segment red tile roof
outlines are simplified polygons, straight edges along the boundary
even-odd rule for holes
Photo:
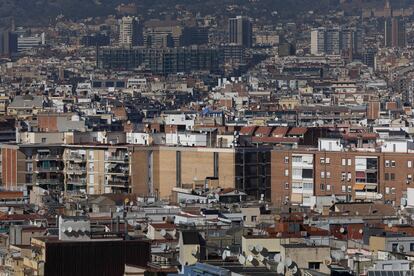
[[[280,126],[276,128],[272,131],[271,136],[276,137],[284,137],[287,133],[289,129],[288,127],[287,127]]]
[[[241,134],[239,135],[251,135],[249,136],[253,135],[254,132],[257,127],[258,126],[245,126],[243,127],[242,127],[239,133]]]
[[[308,130],[308,128],[304,127],[294,127],[289,131],[288,135],[304,135]]]

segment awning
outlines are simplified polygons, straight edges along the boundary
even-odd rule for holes
[[[369,190],[373,190],[377,189],[378,185],[378,184],[377,184],[370,183],[366,184],[366,189]]]
[[[294,203],[302,203],[302,194],[300,194],[292,193],[291,196],[291,202]]]
[[[354,186],[354,190],[365,190],[365,188],[366,184],[356,183]]]
[[[365,176],[365,172],[360,171],[356,171],[356,178],[365,178],[366,174]]]

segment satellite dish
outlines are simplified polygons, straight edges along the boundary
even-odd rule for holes
[[[277,261],[277,263],[281,262],[281,255],[278,253],[279,254],[275,254],[273,258],[276,263]]]
[[[363,233],[363,229],[360,229],[359,232],[359,234],[362,234]]]
[[[162,229],[160,232],[161,236],[165,237],[167,233],[165,229]]]
[[[61,229],[61,232],[65,232],[66,230],[63,226]]]
[[[251,251],[251,252],[255,250],[255,246],[252,244],[248,246],[249,251]]]
[[[278,274],[280,274],[284,275],[285,273],[285,267],[284,263],[280,262],[277,266],[277,270],[276,270]]]
[[[390,228],[394,226],[393,225],[392,223],[388,223],[388,227]]]
[[[263,251],[263,246],[260,244],[259,244],[255,246],[255,250],[259,253]]]
[[[252,255],[248,255],[247,257],[247,261],[250,262],[252,262],[254,258]]]
[[[242,255],[239,255],[238,260],[241,265],[244,265],[246,262],[246,257]]]
[[[67,231],[70,233],[73,231],[72,227],[68,227]]]
[[[340,233],[344,233],[345,231],[345,230],[342,226],[340,229]]]
[[[298,271],[298,270],[297,266],[293,266],[293,268],[291,270],[292,274],[296,274]]]
[[[227,250],[224,250],[222,254],[222,259],[224,260],[231,255],[231,252]]]
[[[345,252],[346,250],[346,246],[344,244],[341,248],[341,251]]]
[[[291,258],[286,258],[285,262],[287,267],[290,267],[292,264],[293,263]]]
[[[198,258],[199,254],[199,249],[198,248],[194,248],[192,251],[192,255],[197,258]]]

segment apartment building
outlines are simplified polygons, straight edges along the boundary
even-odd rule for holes
[[[213,182],[222,188],[234,188],[241,191],[244,191],[247,195],[257,199],[263,198],[270,199],[270,148],[261,147],[257,148],[225,148],[169,147],[164,146],[150,147],[144,147],[136,146],[131,148],[131,174],[132,192],[139,194],[151,194],[156,195],[161,198],[171,198],[173,188],[192,188],[197,185],[201,185],[205,188],[208,187],[210,180],[218,180]]]
[[[31,190],[33,186],[39,186],[45,189],[59,191],[63,190],[63,169],[64,171],[63,156],[64,146],[60,144],[22,144],[18,145],[14,144],[1,144],[2,175],[3,188],[10,190]]]
[[[124,146],[88,145],[68,145],[65,149],[64,156],[65,170],[64,168],[65,182],[65,191],[71,191],[82,190],[89,194],[118,193],[130,191],[129,186],[129,160],[128,147]]]
[[[277,205],[286,204],[295,204],[307,206],[314,206],[318,199],[338,199],[351,202],[358,201],[380,201],[399,206],[402,198],[406,197],[407,189],[412,186],[414,170],[413,164],[414,158],[412,154],[412,143],[406,141],[403,147],[400,142],[385,142],[381,148],[358,148],[352,149],[342,147],[340,139],[320,139],[319,148],[303,148],[272,151],[272,202]]]

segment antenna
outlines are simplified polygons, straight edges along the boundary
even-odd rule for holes
[[[247,261],[250,262],[252,262],[254,258],[252,255],[248,255],[247,257]]]
[[[260,244],[259,244],[255,246],[255,250],[259,253],[263,251],[263,246]]]
[[[230,251],[226,249],[226,250],[223,251],[222,255],[222,259],[225,260],[226,260],[226,258],[231,256],[231,252]]]

